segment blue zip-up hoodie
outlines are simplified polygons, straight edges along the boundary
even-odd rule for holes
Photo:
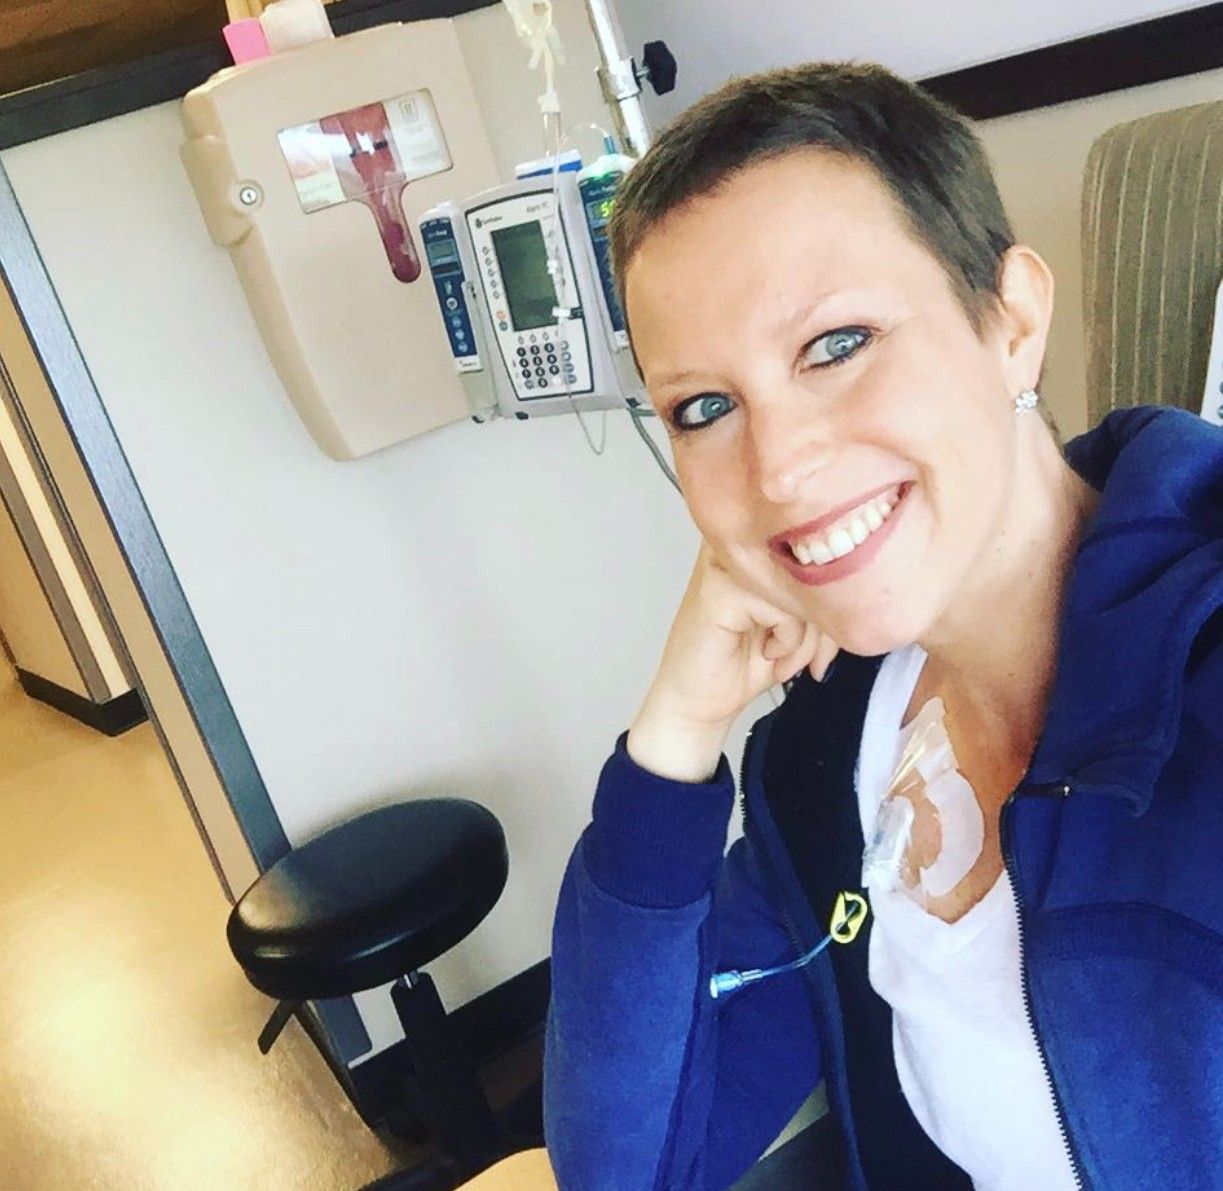
[[[1068,448],[1069,463],[1103,495],[1074,562],[1061,629],[1057,675],[1044,730],[1027,774],[1002,811],[1003,851],[1019,905],[1025,998],[1078,1181],[1094,1191],[1216,1191],[1223,1186],[1223,432],[1180,410],[1120,410]],[[794,957],[822,936],[838,889],[858,889],[862,844],[854,787],[861,725],[879,660],[842,657],[825,683],[798,680],[781,708],[755,725],[741,775],[745,835],[723,856],[735,785],[725,761],[710,783],[686,786],[637,768],[620,742],[599,781],[593,815],[564,878],[555,927],[545,1069],[545,1111],[549,1151],[563,1191],[715,1191],[729,1186],[757,1159],[822,1077],[844,1145],[847,1187],[872,1191],[949,1191],[971,1185],[922,1133],[899,1089],[892,1053],[890,1008],[870,988],[866,965],[870,921],[852,945],[831,948],[810,966],[713,1002],[707,984],[713,971],[770,966]]]

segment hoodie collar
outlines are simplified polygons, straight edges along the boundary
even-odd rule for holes
[[[1074,562],[1062,623],[1057,673],[1045,728],[1027,775],[1035,785],[1066,783],[1123,797],[1137,814],[1145,810],[1179,732],[1184,671],[1192,644],[1210,616],[1223,605],[1223,432],[1184,410],[1140,408],[1115,411],[1096,429],[1067,445],[1070,466],[1102,495]]]

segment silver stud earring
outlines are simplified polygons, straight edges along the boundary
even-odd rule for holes
[[[1019,394],[1015,399],[1014,406],[1015,413],[1018,414],[1035,409],[1040,400],[1039,394],[1033,389],[1026,389]]]

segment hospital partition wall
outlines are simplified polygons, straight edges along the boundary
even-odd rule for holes
[[[0,637],[25,692],[112,736],[145,720],[144,708],[131,680],[104,600],[58,489],[34,441],[23,408],[31,386],[43,387],[45,380],[28,368],[30,346],[10,296],[0,291]]]

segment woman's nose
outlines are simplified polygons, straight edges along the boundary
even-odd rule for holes
[[[806,489],[828,466],[832,451],[824,421],[805,410],[806,416],[795,418],[777,410],[758,411],[751,423],[751,441],[759,488],[763,496],[773,504],[791,503],[800,497]]]

